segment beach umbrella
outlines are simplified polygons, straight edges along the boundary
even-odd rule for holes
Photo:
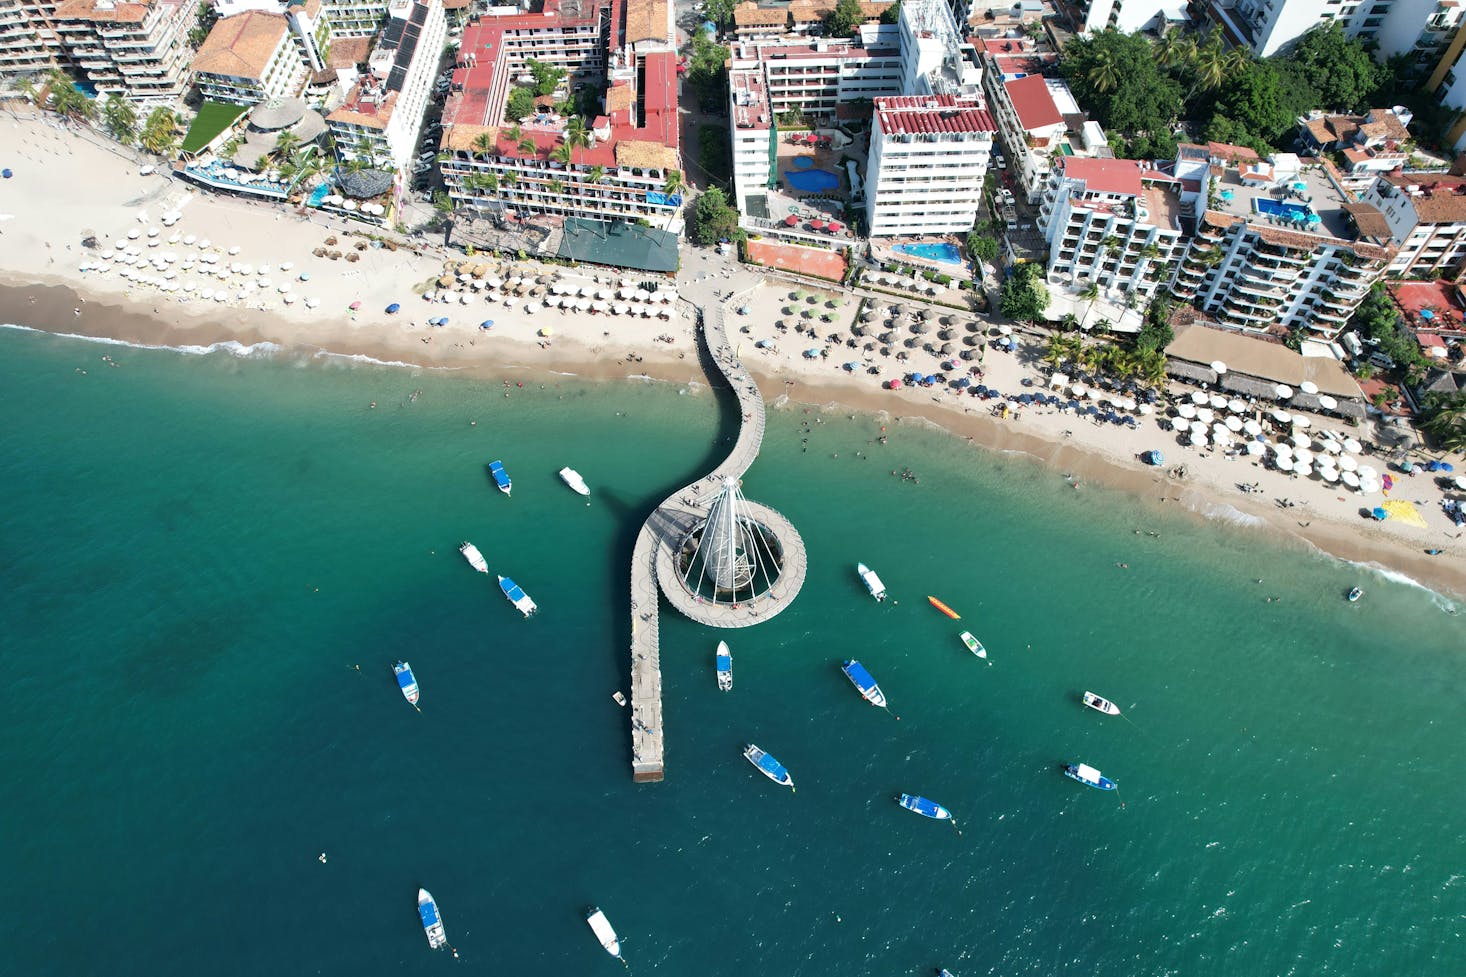
[[[1284,457],[1292,457],[1292,447],[1284,441],[1280,441],[1270,445],[1276,455]]]
[[[1313,395],[1318,394],[1319,389],[1315,383],[1306,380],[1299,384],[1300,391],[1306,394]]]
[[[1358,476],[1355,472],[1348,470],[1342,470],[1340,474],[1340,481],[1345,485],[1357,490],[1360,486],[1360,480]]]
[[[1318,469],[1319,476],[1326,482],[1331,484],[1339,481],[1342,475],[1335,468],[1327,467]]]
[[[1273,420],[1280,424],[1287,425],[1293,421],[1293,416],[1288,412],[1280,410],[1274,410],[1270,412]]]
[[[1379,473],[1373,466],[1367,465],[1360,465],[1357,470],[1361,481],[1379,481]]]
[[[1245,446],[1244,450],[1250,456],[1257,456],[1262,455],[1265,451],[1265,447],[1262,442],[1254,441],[1248,441]]]
[[[1321,408],[1325,410],[1335,410],[1339,404],[1336,399],[1327,395],[1319,395],[1317,399]]]
[[[1315,457],[1311,450],[1304,448],[1295,449],[1294,456],[1295,464],[1313,464]]]
[[[1225,425],[1228,430],[1237,433],[1243,431],[1243,423],[1240,418],[1233,416],[1228,416],[1225,421]]]
[[[1274,464],[1277,470],[1284,472],[1292,472],[1294,467],[1291,459],[1280,456],[1275,459]]]
[[[465,305],[470,304],[472,297],[470,293],[462,293],[459,297],[460,304]]]
[[[1208,444],[1208,439],[1204,433],[1198,430],[1192,430],[1188,436],[1188,441],[1192,446],[1203,447]]]
[[[1295,415],[1293,418],[1293,425],[1295,429],[1302,430],[1311,427],[1311,421],[1308,417],[1301,415]]]
[[[401,307],[399,303],[391,303],[386,307],[385,312],[388,314],[394,314],[400,311]]]
[[[1338,442],[1331,439],[1323,439],[1318,442],[1318,447],[1327,454],[1333,455],[1337,455],[1341,453],[1344,448]]]
[[[1211,395],[1209,399],[1209,406],[1216,411],[1223,411],[1227,409],[1228,402],[1227,399],[1218,395]]]
[[[1200,407],[1196,409],[1196,415],[1197,419],[1208,425],[1212,423],[1215,419],[1215,414],[1210,408],[1204,407]]]
[[[1358,462],[1353,456],[1345,454],[1338,457],[1336,461],[1337,465],[1342,471],[1353,472],[1357,470],[1358,466]]]
[[[1254,437],[1258,436],[1262,434],[1262,428],[1260,423],[1254,419],[1247,419],[1243,425],[1243,431],[1247,434]]]
[[[1223,422],[1218,422],[1212,425],[1211,431],[1212,435],[1219,443],[1230,436],[1229,430]]]
[[[1234,397],[1227,402],[1227,409],[1234,413],[1240,414],[1244,413],[1248,410],[1248,406],[1245,401]]]
[[[1190,419],[1196,417],[1196,408],[1193,404],[1183,402],[1176,408],[1179,416],[1183,418]]]
[[[1346,438],[1343,442],[1342,446],[1345,451],[1356,455],[1362,451],[1362,445],[1356,439],[1350,438]]]
[[[1195,391],[1190,396],[1192,403],[1196,405],[1206,405],[1209,399],[1209,395],[1202,391]]]
[[[1311,442],[1307,436],[1299,434],[1294,434],[1288,440],[1294,448],[1306,448]]]
[[[1010,335],[1012,331],[1011,327],[1005,324],[998,326],[998,334],[1005,336]]]
[[[1172,422],[1173,427],[1177,432],[1185,433],[1191,428],[1192,422],[1184,418],[1179,418]]]

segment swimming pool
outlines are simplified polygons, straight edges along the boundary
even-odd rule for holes
[[[1271,216],[1280,217],[1292,221],[1306,221],[1313,213],[1310,207],[1300,204],[1276,200],[1269,198],[1259,197],[1254,199],[1254,203],[1258,212]]]
[[[831,171],[820,169],[787,170],[784,174],[784,178],[789,185],[795,189],[805,192],[821,192],[836,189],[839,185],[838,175]]]
[[[810,156],[798,156],[793,159],[792,164],[796,170],[806,170],[814,167],[814,159]]]
[[[940,242],[928,244],[904,244],[895,246],[894,250],[900,253],[932,261],[959,265],[963,264],[963,260],[957,248],[949,242]]]

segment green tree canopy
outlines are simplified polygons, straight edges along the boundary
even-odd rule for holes
[[[552,95],[566,76],[566,71],[544,62],[530,58],[524,63],[535,79],[534,93],[540,95]]]
[[[722,29],[733,23],[734,9],[739,0],[704,0],[703,8],[706,18]]]
[[[999,244],[991,237],[974,232],[968,235],[966,241],[966,248],[969,256],[991,265],[996,262],[999,252]]]
[[[1313,105],[1327,110],[1360,111],[1366,109],[1387,75],[1386,70],[1374,61],[1361,42],[1347,38],[1338,23],[1329,22],[1309,30],[1297,41],[1286,59],[1296,70],[1296,76],[1306,80],[1314,92]]]
[[[1215,113],[1236,121],[1265,145],[1280,145],[1295,129],[1297,116],[1308,110],[1308,93],[1286,88],[1283,77],[1273,63],[1252,61],[1231,79],[1219,93],[1215,103]]]
[[[527,117],[534,113],[534,105],[536,93],[533,89],[526,87],[516,87],[511,91],[506,104],[506,120],[513,121]]]
[[[1000,296],[1000,311],[1003,316],[1016,321],[1032,322],[1041,319],[1049,303],[1049,293],[1043,278],[1043,267],[1037,263],[1026,263],[1016,267],[1002,285]]]
[[[899,23],[901,7],[901,0],[896,0],[880,15],[880,23],[886,25],[895,25]]]
[[[1113,133],[1127,137],[1168,133],[1182,110],[1182,90],[1179,82],[1161,70],[1150,43],[1142,34],[1131,35],[1108,29],[1087,38],[1077,38],[1064,47],[1060,68],[1079,103],[1090,108],[1101,125]]]
[[[836,7],[824,17],[825,36],[839,38],[851,37],[860,25],[864,23],[864,14],[858,0],[838,0]]]
[[[722,102],[725,98],[727,78],[726,64],[730,52],[699,31],[693,35],[693,51],[686,76],[687,82],[697,94],[700,101],[717,101]]]
[[[694,203],[689,221],[689,235],[696,244],[710,247],[725,238],[732,239],[738,231],[738,212],[729,204],[721,189],[713,188],[701,194]]]

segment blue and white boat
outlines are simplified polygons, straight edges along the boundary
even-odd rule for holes
[[[1064,774],[1070,778],[1093,788],[1103,790],[1116,790],[1116,785],[1112,780],[1101,775],[1100,771],[1086,764],[1081,763],[1064,765]]]
[[[746,745],[743,755],[768,778],[777,784],[793,789],[794,785],[788,770],[773,757],[752,743]]]
[[[845,661],[842,665],[842,670],[866,701],[880,708],[887,708],[887,701],[883,692],[875,680],[862,664],[853,659]]]
[[[505,576],[498,575],[497,579],[504,594],[523,615],[527,619],[537,612],[537,605],[513,580]]]
[[[488,470],[496,485],[500,491],[507,495],[511,495],[512,482],[500,460],[494,460],[488,464]]]
[[[419,689],[409,663],[404,661],[400,661],[393,666],[401,692],[409,703],[416,708],[419,698]]]
[[[898,802],[902,807],[928,818],[936,820],[953,820],[950,811],[938,804],[921,796],[902,793],[898,798]]]
[[[857,572],[863,582],[874,599],[878,601],[884,601],[886,597],[886,588],[876,573],[862,563],[857,563]]]
[[[439,949],[447,945],[445,929],[435,901],[427,890],[420,888],[418,892],[418,909],[420,917],[430,948]]]
[[[718,687],[722,691],[730,691],[732,687],[731,660],[731,653],[725,641],[720,641],[717,646],[715,657]]]

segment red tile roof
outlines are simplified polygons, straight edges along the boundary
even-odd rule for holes
[[[1084,181],[1087,190],[1091,192],[1139,196],[1142,190],[1141,179],[1142,170],[1138,162],[1132,160],[1079,157],[1062,157],[1063,171],[1066,177]]]
[[[903,96],[881,97],[873,100],[876,114],[882,131],[888,134],[986,132],[996,132],[997,126],[991,114],[981,108],[980,99],[962,99],[949,95],[935,96]]]
[[[1045,78],[1040,75],[1030,75],[1023,78],[1006,82],[1005,87],[1022,127],[1029,131],[1062,123],[1063,118],[1048,89]]]

